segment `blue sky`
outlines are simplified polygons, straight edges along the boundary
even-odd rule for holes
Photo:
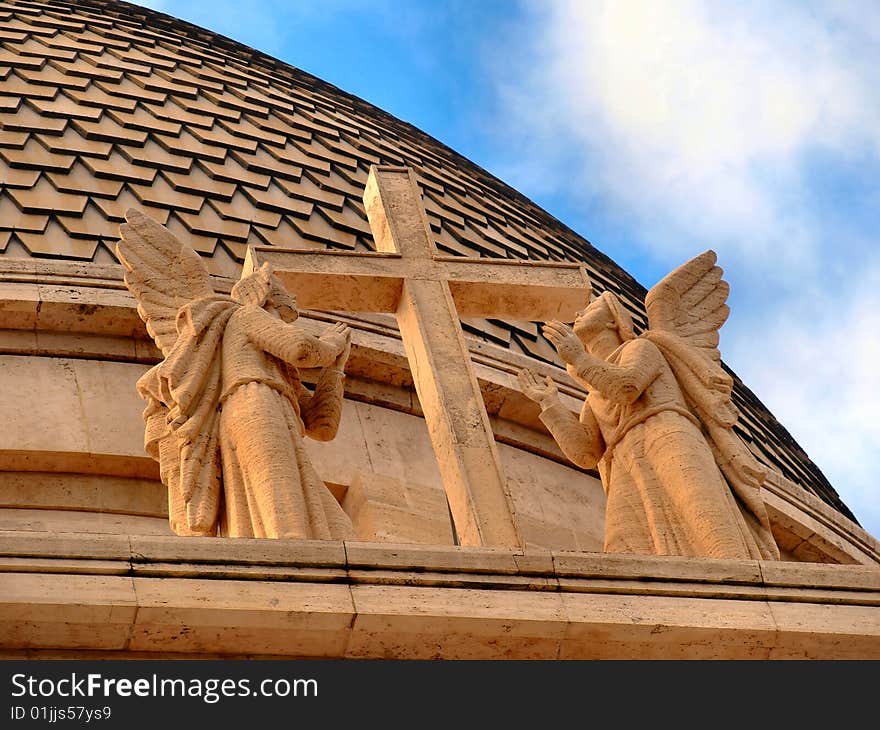
[[[748,2],[601,0],[454,0],[430,2],[379,0],[157,0],[141,3],[239,40],[330,82],[423,129],[509,183],[592,242],[649,288],[671,269],[708,247],[716,250],[731,287],[732,316],[722,331],[721,355],[792,433],[871,534],[880,538],[880,395],[880,251],[876,245],[880,219],[880,4],[868,1]]]

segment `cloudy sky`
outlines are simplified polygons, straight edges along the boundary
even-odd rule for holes
[[[209,28],[291,63],[416,125],[511,184],[607,253],[648,288],[674,267],[708,247],[716,250],[731,287],[732,316],[722,331],[721,354],[816,462],[866,529],[880,538],[880,493],[875,476],[880,467],[880,248],[880,19],[880,4],[871,1],[751,2],[588,0],[453,0],[418,3],[413,0],[154,0],[141,3]]]

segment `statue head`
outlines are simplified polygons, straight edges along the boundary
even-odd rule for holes
[[[604,332],[615,332],[621,343],[636,337],[633,330],[631,316],[624,308],[615,294],[607,291],[597,297],[592,296],[586,307],[575,315],[574,330],[583,343],[587,346]]]
[[[297,301],[294,295],[287,290],[278,278],[274,274],[271,267],[268,263],[264,263],[261,267],[242,279],[233,286],[231,293],[232,299],[240,304],[258,306],[277,313],[281,319],[287,322],[293,322],[298,316]]]

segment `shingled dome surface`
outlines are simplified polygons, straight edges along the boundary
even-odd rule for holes
[[[300,70],[223,37],[159,13],[123,3],[88,0],[81,2],[0,2],[0,250],[7,259],[38,258],[114,264],[114,246],[125,209],[138,206],[202,253],[215,274],[236,277],[248,244],[364,250],[373,244],[361,199],[371,164],[406,165],[415,169],[438,248],[451,255],[585,262],[597,291],[614,290],[644,327],[643,287],[588,242],[513,189],[418,129]],[[742,412],[738,431],[759,459],[848,517],[855,519],[822,474],[757,398],[737,379],[734,399]],[[464,325],[469,334],[537,359],[558,364],[555,354],[535,323],[467,320]]]

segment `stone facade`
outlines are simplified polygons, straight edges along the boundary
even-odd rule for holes
[[[370,163],[408,165],[416,169],[434,242],[444,254],[582,262],[598,291],[615,291],[642,328],[644,290],[594,248],[511,189],[412,127],[279,62],[150,11],[111,2],[0,2],[0,424],[0,643],[2,656],[268,656],[508,658],[678,657],[880,658],[880,544],[858,526],[822,475],[748,389],[736,382],[733,397],[743,414],[741,436],[769,472],[763,494],[781,563],[602,555],[605,497],[596,473],[569,463],[539,419],[540,408],[523,395],[515,374],[524,367],[553,380],[565,405],[576,412],[585,396],[532,322],[464,318],[465,341],[498,450],[522,544],[520,549],[459,547],[430,439],[395,319],[386,314],[304,312],[298,324],[315,336],[337,321],[352,329],[338,437],[326,443],[307,442],[308,456],[352,523],[356,541],[187,539],[171,535],[158,465],[145,452],[137,380],[160,360],[113,254],[124,209],[138,205],[191,243],[211,268],[213,289],[227,294],[238,279],[248,243],[368,251],[374,246],[361,201]],[[319,372],[305,367],[302,379],[314,386]]]

